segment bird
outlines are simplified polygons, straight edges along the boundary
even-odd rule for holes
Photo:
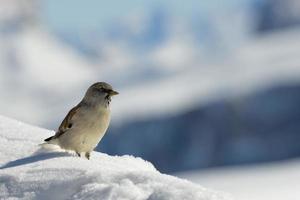
[[[83,98],[80,103],[71,109],[61,123],[59,127],[54,136],[52,136],[44,140],[48,144],[52,144],[60,146],[61,149],[75,151],[78,156],[81,157],[82,153],[89,161],[91,153],[100,141],[105,134],[108,128],[110,121],[110,107],[111,97],[120,94],[112,88],[112,86],[105,82],[98,82],[91,85],[87,90]]]

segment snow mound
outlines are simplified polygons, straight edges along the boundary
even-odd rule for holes
[[[45,138],[53,134],[55,132],[35,127],[13,120],[0,116],[0,199],[99,199],[103,200],[108,199],[132,199],[136,200],[141,199],[156,200],[169,199],[188,200],[223,200],[230,199],[230,197],[221,193],[209,190],[185,180],[171,176],[162,174],[150,163],[141,159],[130,156],[111,156],[97,152],[93,152],[90,160],[79,158],[72,154],[58,149],[49,151],[44,150],[38,145]]]

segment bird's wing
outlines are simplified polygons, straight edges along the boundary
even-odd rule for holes
[[[77,113],[79,108],[81,107],[79,103],[78,105],[71,109],[66,116],[59,127],[59,128],[54,137],[55,138],[57,138],[64,134],[64,133],[71,128],[72,128],[72,119],[76,114]]]

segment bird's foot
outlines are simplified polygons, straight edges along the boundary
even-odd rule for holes
[[[85,156],[89,161],[90,159],[90,152],[86,152],[85,155]]]

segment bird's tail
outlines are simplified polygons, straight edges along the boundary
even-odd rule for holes
[[[48,138],[43,141],[48,142],[52,140],[54,136],[52,136]]]
[[[47,138],[44,140],[46,144],[51,144],[58,145],[58,141],[56,137],[54,136],[50,136],[52,137]]]
[[[58,141],[56,137],[55,139],[55,136],[50,136],[52,137],[47,138],[43,141],[45,141],[45,143],[40,144],[40,146],[47,149],[52,148],[53,145],[58,145]]]

